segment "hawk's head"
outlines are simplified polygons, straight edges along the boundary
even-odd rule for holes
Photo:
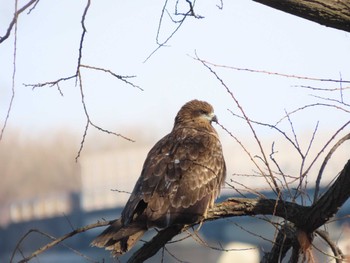
[[[214,115],[214,110],[212,106],[208,103],[204,101],[192,100],[183,105],[176,117],[175,120],[174,128],[180,125],[191,126],[201,127],[206,128],[211,127],[211,122],[217,122],[217,118],[215,114]]]

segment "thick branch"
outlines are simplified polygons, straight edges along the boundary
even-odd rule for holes
[[[295,238],[293,229],[298,230],[299,229],[307,235],[311,234],[319,227],[327,222],[331,216],[333,216],[350,196],[350,159],[335,182],[328,190],[315,204],[310,207],[301,206],[295,203],[280,200],[266,199],[230,198],[223,202],[216,204],[213,208],[209,210],[207,216],[204,221],[208,221],[228,217],[254,215],[268,215],[277,216],[283,218],[287,221],[287,230],[282,228],[277,239],[283,241],[283,245],[279,242],[270,253],[266,254],[262,262],[280,262],[278,260],[283,257],[288,250],[295,242]],[[175,236],[185,230],[202,222],[197,222],[188,226],[182,226],[176,225],[160,231],[152,240],[148,242],[142,247],[129,259],[128,263],[142,262],[151,257],[169,241]],[[21,261],[26,262],[50,248],[56,245],[66,239],[76,234],[95,227],[109,224],[110,222],[99,223],[80,228],[57,239],[36,251],[31,255]]]
[[[210,211],[209,209],[208,215],[205,221],[215,220],[220,218],[237,216],[258,215],[272,215],[284,218],[289,221],[297,225],[301,223],[305,219],[301,216],[310,208],[293,203],[285,201],[270,199],[260,199],[238,198],[230,198],[225,201],[221,203],[216,204]]]
[[[304,216],[305,220],[306,219],[304,223],[297,226],[307,232],[311,233],[324,224],[332,217],[334,216],[350,196],[350,159],[347,163],[336,180],[328,190],[321,197],[317,202],[313,204]]]
[[[320,226],[326,223],[339,209],[350,196],[350,159],[335,182],[323,196],[311,207],[302,206],[297,204],[280,200],[266,199],[230,198],[223,202],[216,204],[213,208],[208,211],[207,218],[203,221],[208,221],[226,217],[253,215],[271,215],[280,217],[291,223],[293,223],[297,230],[299,228],[307,234],[314,232]],[[164,229],[149,242],[139,249],[130,259],[128,263],[140,262],[140,255],[142,255],[142,261],[152,256],[177,234],[191,226],[183,228],[181,227]],[[284,245],[277,247],[266,256],[265,260],[279,258],[284,255],[293,244],[293,238],[289,235],[283,235],[280,230],[280,238],[284,238]]]
[[[274,244],[270,252],[266,252],[262,258],[261,263],[274,263],[281,262],[281,259],[283,259],[288,251],[294,244],[295,247],[295,228],[289,224],[285,224],[279,231]]]
[[[227,217],[254,215],[262,214],[267,215],[273,215],[285,218],[294,223],[299,223],[305,219],[301,216],[305,214],[308,208],[294,203],[272,200],[274,199],[260,199],[238,198],[230,198],[223,202],[216,204],[213,208],[208,211],[207,218],[203,221],[209,221]],[[184,227],[178,226],[168,228],[161,231],[150,241],[142,247],[129,259],[128,263],[135,263],[142,262],[151,257],[176,235],[200,222],[198,222],[192,225]]]
[[[160,231],[151,241],[146,243],[143,247],[134,253],[128,261],[128,263],[140,263],[151,257],[156,254],[159,250],[161,248],[169,241],[175,236],[182,232],[186,227],[176,225]],[[159,244],[164,244],[160,247]],[[144,252],[147,251],[146,253]]]
[[[19,261],[19,263],[24,263],[29,261],[35,257],[36,257],[47,250],[61,243],[65,240],[73,236],[91,229],[98,227],[109,225],[115,221],[102,221],[104,222],[99,222],[92,224],[76,229],[71,232],[64,235],[59,238],[54,238],[47,234],[40,231],[41,230],[33,229],[29,230],[20,240],[16,246],[15,250],[14,250],[12,255],[10,261],[12,263],[14,258],[15,254],[21,245],[24,240],[32,233],[35,232],[40,233],[47,237],[48,237],[53,240],[53,241],[45,245],[32,253],[30,256],[26,257]]]
[[[313,21],[326,26],[350,32],[350,1],[346,0],[282,0],[252,0],[254,1],[268,6],[288,13],[297,16]]]

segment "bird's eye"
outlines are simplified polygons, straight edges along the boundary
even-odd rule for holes
[[[200,110],[199,113],[202,115],[207,115],[208,113],[208,112],[204,110]]]

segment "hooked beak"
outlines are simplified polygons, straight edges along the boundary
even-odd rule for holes
[[[218,118],[217,117],[214,113],[210,113],[209,116],[209,118],[210,122],[214,122],[217,123],[218,122]]]
[[[215,114],[212,118],[212,122],[218,123],[218,119],[216,115]]]

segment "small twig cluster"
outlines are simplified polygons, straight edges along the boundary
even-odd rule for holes
[[[136,76],[125,76],[117,74],[108,69],[89,65],[82,64],[83,54],[83,49],[85,37],[87,30],[85,23],[90,6],[92,0],[87,0],[81,19],[81,23],[82,31],[79,44],[77,63],[75,73],[69,76],[60,78],[56,80],[32,84],[23,84],[24,86],[33,88],[33,90],[40,87],[56,87],[62,97],[64,95],[60,86],[61,82],[72,80],[75,80],[75,86],[79,85],[79,88],[81,97],[81,101],[86,119],[86,123],[79,149],[77,153],[76,160],[80,157],[82,151],[89,127],[91,126],[100,131],[117,136],[130,141],[134,141],[133,140],[119,133],[113,132],[103,128],[93,122],[89,114],[84,96],[84,91],[82,73],[83,68],[90,70],[103,72],[109,74],[128,85],[143,90],[142,88],[128,80]],[[28,13],[30,13],[35,7],[39,1],[37,0],[32,0],[15,12],[14,18],[11,22],[5,35],[0,38],[0,44],[9,37],[13,27],[15,28],[14,37],[15,40],[14,45],[14,55],[12,83],[12,94],[6,117],[0,134],[0,140],[1,140],[9,118],[15,96],[15,84],[16,62],[16,51],[17,29],[18,16],[24,11],[33,6]],[[16,11],[17,9],[17,0],[16,2]]]

